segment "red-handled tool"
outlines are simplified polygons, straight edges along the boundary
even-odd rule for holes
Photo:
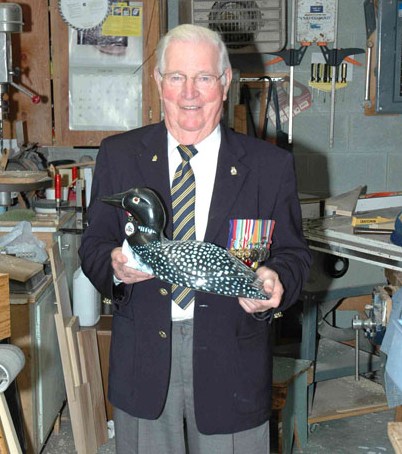
[[[78,178],[78,167],[72,167],[72,186],[75,186],[76,182]]]
[[[31,91],[24,87],[15,83],[16,82],[10,81],[10,85],[12,86],[29,97],[30,97],[33,104],[39,104],[41,101],[41,97],[38,95],[31,92]]]
[[[61,188],[62,190],[61,181],[61,176],[60,174],[56,174],[54,179],[55,193],[56,206],[58,214],[60,214],[61,200]]]

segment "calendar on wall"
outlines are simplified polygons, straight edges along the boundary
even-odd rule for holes
[[[69,29],[69,129],[74,130],[122,131],[132,129],[142,125],[142,76],[143,48],[143,8],[141,2],[118,2],[111,5],[110,14],[104,23],[98,27],[88,30]]]

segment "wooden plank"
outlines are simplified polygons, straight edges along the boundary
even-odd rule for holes
[[[66,275],[57,244],[55,243],[49,251],[56,296],[58,311],[55,315],[56,328],[58,339],[68,402],[75,446],[78,454],[96,454],[97,448],[94,418],[92,410],[92,403],[89,383],[82,383],[82,378],[78,353],[78,348],[76,334],[79,328],[78,317],[72,316]],[[65,313],[70,313],[68,317]]]
[[[0,184],[12,184],[37,183],[49,179],[47,172],[39,171],[38,172],[34,171],[14,171],[8,170],[10,171],[0,171]]]
[[[48,250],[52,271],[53,280],[55,289],[56,297],[56,302],[58,309],[58,313],[64,318],[72,318],[72,308],[66,273],[59,249],[58,244],[55,242]]]
[[[363,295],[352,297],[348,297],[343,299],[340,304],[336,307],[336,310],[353,311],[357,311],[362,312],[365,310],[365,306],[372,303],[372,296],[371,294],[369,295]]]
[[[83,383],[78,345],[77,334],[80,328],[78,316],[73,316],[69,319],[64,319],[66,334],[68,348],[71,365],[74,386],[78,386]]]
[[[97,445],[98,447],[108,442],[108,437],[107,422],[104,395],[103,394],[102,379],[96,330],[92,328],[80,330],[77,334],[79,355],[81,366],[83,383],[88,382],[90,386],[93,413],[94,417]]]
[[[397,405],[395,412],[395,422],[402,422],[402,405],[398,406]]]
[[[102,378],[104,397],[106,405],[106,414],[108,420],[113,420],[113,408],[109,401],[107,397],[108,393],[108,385],[109,363],[110,348],[111,336],[112,316],[102,315],[100,320],[96,326],[98,343],[99,354]]]
[[[156,48],[161,35],[160,12],[160,2],[157,1],[143,2],[144,20],[143,46],[142,91],[142,116],[143,126],[160,121],[161,117],[161,111],[159,95],[154,78],[153,73],[156,63]]]
[[[22,452],[17,435],[4,393],[0,393],[0,418],[7,443],[8,447],[10,453],[15,454],[22,454]]]
[[[9,276],[6,272],[5,274],[0,274],[0,340],[1,340],[11,337],[11,328],[10,305],[9,282]]]
[[[62,275],[54,279],[56,298],[56,302],[59,312],[64,318],[68,318],[72,316],[72,312],[70,296],[67,279],[66,273],[67,272],[63,271]]]
[[[59,251],[59,247],[57,242],[54,242],[51,247],[48,251],[51,263],[52,273],[54,278],[56,278],[60,276],[64,269],[64,264],[61,258],[60,252]]]
[[[32,277],[43,271],[43,264],[37,263],[30,260],[4,254],[0,256],[0,273],[9,273],[9,278],[19,282],[25,282]]]
[[[402,454],[402,423],[396,422],[388,422],[387,430],[388,436],[395,451],[395,454]]]
[[[84,383],[74,388],[74,392],[76,399],[71,405],[69,401],[69,406],[72,428],[75,447],[78,454],[96,454],[97,450],[95,431],[95,425],[92,410],[91,396],[89,383]]]
[[[67,338],[64,320],[60,314],[56,312],[55,319],[57,332],[61,356],[68,403],[75,446],[78,454],[95,454],[97,449],[96,443],[95,430],[90,391],[88,382],[77,386],[74,383],[74,378]]]
[[[0,423],[0,453],[7,453],[8,448],[7,445],[4,432],[2,427]]]
[[[34,93],[41,96],[41,104],[33,104],[29,97],[13,88],[9,90],[10,113],[9,120],[4,121],[5,138],[16,137],[15,129],[17,121],[23,120],[25,124],[26,143],[38,143],[42,145],[52,145],[52,108],[49,41],[49,24],[48,1],[26,0],[21,4],[24,24],[22,33],[12,33],[13,68],[17,65],[21,70],[21,78],[14,78],[15,82]],[[15,4],[14,0],[2,1]]]
[[[234,129],[235,131],[240,133],[247,134],[247,114],[246,107],[245,105],[241,105],[239,104],[234,106]]]
[[[66,390],[67,397],[69,405],[76,400],[74,389],[75,389],[74,380],[68,344],[63,317],[59,313],[55,313],[55,321],[58,340],[59,345],[62,364],[64,378]]]

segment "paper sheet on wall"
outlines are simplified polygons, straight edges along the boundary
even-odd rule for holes
[[[142,120],[142,73],[143,47],[142,28],[143,10],[141,2],[119,2],[112,4],[108,18],[102,25],[92,30],[78,31],[70,28],[69,33],[69,126],[71,130],[113,130],[120,131],[132,129],[141,126]]]

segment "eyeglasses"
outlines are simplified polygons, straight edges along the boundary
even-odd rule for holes
[[[204,89],[209,89],[213,87],[217,82],[219,80],[224,76],[225,72],[224,72],[219,76],[208,74],[200,74],[196,76],[190,77],[184,74],[178,73],[172,73],[160,74],[161,76],[169,86],[176,88],[181,88],[189,78],[193,80],[196,88],[201,90]]]

